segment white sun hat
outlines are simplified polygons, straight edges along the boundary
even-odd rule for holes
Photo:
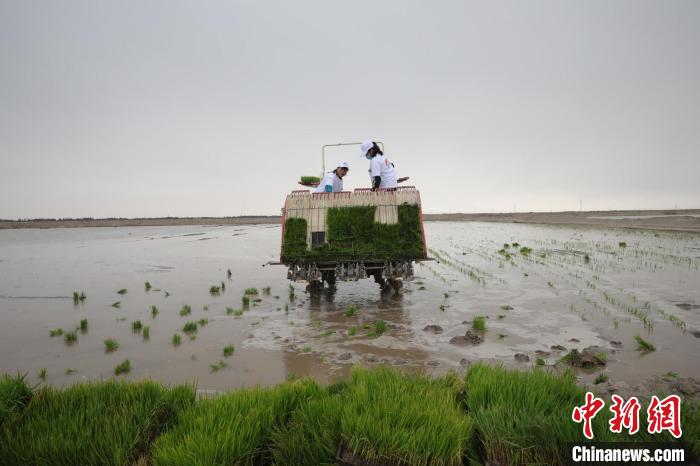
[[[374,142],[371,140],[365,140],[361,145],[361,158],[364,159],[366,155],[367,151],[368,151],[374,146]]]
[[[337,166],[337,168],[345,168],[349,169],[349,163],[346,161],[340,161]]]

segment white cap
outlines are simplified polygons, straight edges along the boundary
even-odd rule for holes
[[[347,161],[340,161],[337,166],[337,168],[345,168],[349,169],[349,165]]]
[[[367,151],[368,151],[374,146],[374,142],[370,140],[365,140],[361,145],[361,158],[365,158]]]

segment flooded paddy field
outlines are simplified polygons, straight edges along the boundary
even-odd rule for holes
[[[578,369],[578,375],[589,384],[603,373],[613,382],[637,383],[652,376],[700,377],[700,235],[692,233],[468,222],[427,222],[425,228],[430,255],[437,260],[415,264],[415,280],[406,283],[400,294],[384,293],[370,280],[339,283],[337,289],[310,294],[303,283],[289,283],[284,266],[261,266],[278,259],[281,230],[277,225],[175,226],[0,231],[0,372],[28,373],[28,381],[65,385],[82,380],[114,377],[115,368],[128,358],[131,369],[118,377],[136,380],[147,378],[170,383],[196,380],[199,389],[210,390],[281,382],[291,375],[310,376],[325,383],[346,376],[352,364],[397,366],[406,370],[442,374],[480,360],[524,368],[534,365],[554,365],[572,349],[593,348],[601,363],[593,369]],[[654,351],[641,351],[636,336],[656,347]],[[115,340],[117,348],[106,349],[107,339]],[[49,336],[62,328],[62,335]]]

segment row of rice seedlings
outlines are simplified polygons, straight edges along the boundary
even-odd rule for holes
[[[644,324],[645,328],[650,331],[653,329],[653,323],[648,316],[648,314],[636,306],[634,305],[625,303],[615,297],[611,295],[606,291],[603,291],[603,295],[606,301],[611,304],[631,314]]]
[[[73,295],[72,293],[74,305],[77,305],[84,302],[86,299],[86,295],[84,291],[78,292],[73,291]]]
[[[0,464],[7,465],[33,464],[70,465],[79,464],[112,465],[136,464],[147,452],[155,435],[175,420],[179,412],[195,402],[195,389],[190,386],[180,386],[169,389],[152,382],[131,383],[112,381],[79,384],[63,390],[45,386],[35,392],[21,416],[13,416],[0,426]]]
[[[278,428],[299,405],[322,391],[316,383],[308,380],[300,380],[286,383],[270,389],[254,388],[241,390],[207,399],[202,399],[178,416],[178,422],[170,429],[158,437],[152,449],[151,462],[154,466],[182,464],[250,464],[265,463],[264,458],[274,433]]]
[[[466,276],[471,280],[483,286],[486,286],[486,280],[475,273],[474,268],[464,264],[458,264],[453,260],[443,251],[439,251],[434,249],[430,249],[431,254],[441,263],[461,273]]]

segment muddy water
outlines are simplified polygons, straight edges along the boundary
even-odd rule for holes
[[[471,361],[486,360],[524,368],[535,362],[538,349],[546,365],[553,364],[565,353],[550,349],[554,344],[570,349],[598,345],[609,354],[607,372],[612,380],[633,382],[672,370],[682,376],[700,377],[700,236],[691,234],[507,224],[427,222],[426,237],[436,261],[416,265],[416,278],[397,295],[382,294],[370,280],[339,284],[337,290],[310,295],[301,283],[293,284],[293,299],[283,266],[261,266],[278,258],[280,230],[277,226],[203,226],[98,228],[0,231],[0,372],[28,372],[29,379],[37,382],[40,368],[47,368],[47,383],[62,385],[80,380],[111,377],[115,366],[128,357],[133,368],[127,379],[151,378],[166,382],[196,381],[199,388],[216,390],[239,386],[278,383],[290,375],[309,375],[325,382],[345,376],[353,364],[386,365],[433,373],[460,370]],[[452,337],[464,335],[477,315],[486,316],[486,330],[482,344],[461,346],[450,343]],[[90,325],[73,346],[48,333],[54,328],[74,329],[84,317]],[[239,317],[227,314],[226,308],[240,309],[244,289],[253,287],[260,291],[259,300]],[[180,332],[185,322],[208,319],[193,339]],[[510,259],[497,251],[513,241],[533,249],[528,256],[509,248]],[[636,350],[635,334],[655,344],[658,351],[644,354]],[[149,341],[131,330],[131,322],[138,319],[151,328]],[[119,350],[105,354],[103,341],[109,337],[119,341]],[[74,306],[71,292],[85,290],[86,302]],[[226,288],[219,296],[210,295],[209,288],[224,281]],[[215,373],[209,366],[222,359],[229,365]],[[182,345],[174,348],[170,342],[174,333],[182,334]],[[235,355],[224,359],[222,348],[232,343]],[[530,363],[515,362],[516,352],[530,356]],[[178,310],[189,303],[192,315],[181,317]],[[376,336],[376,321],[386,322],[385,332]],[[423,331],[427,325],[440,325],[442,333]],[[356,315],[345,315],[350,306],[357,307]],[[155,318],[150,314],[152,304],[160,310]],[[595,374],[580,373],[587,381]],[[145,291],[146,280],[154,287]],[[261,291],[269,285],[269,296]]]

